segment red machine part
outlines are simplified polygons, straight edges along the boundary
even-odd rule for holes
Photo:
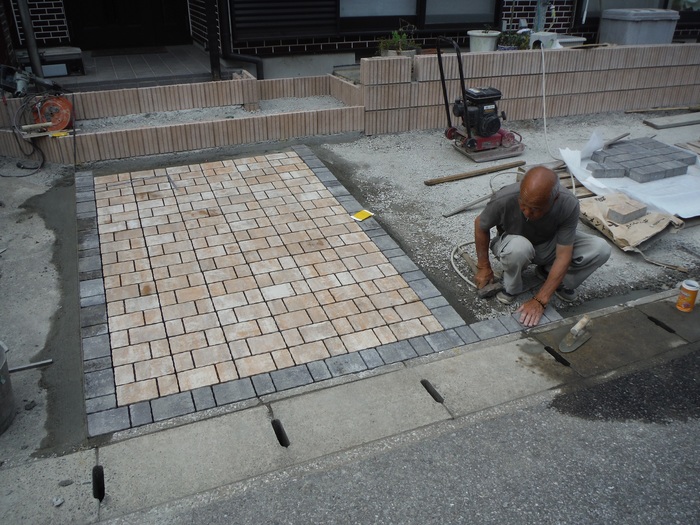
[[[57,131],[72,127],[72,123],[73,107],[69,100],[64,97],[58,96],[41,97],[32,108],[32,113],[36,123],[51,123],[47,131]]]
[[[501,127],[497,133],[502,137],[501,145],[505,147],[509,147],[515,145],[516,141],[514,133]]]

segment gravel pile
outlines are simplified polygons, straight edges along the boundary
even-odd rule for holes
[[[425,180],[473,171],[485,167],[523,160],[529,165],[555,163],[559,158],[559,148],[581,149],[595,130],[607,140],[629,132],[629,138],[656,136],[657,140],[670,144],[686,142],[700,136],[700,126],[681,128],[654,130],[641,122],[650,114],[621,114],[554,118],[548,120],[546,134],[543,120],[507,122],[505,126],[521,134],[527,150],[520,157],[476,164],[454,149],[441,130],[423,131],[361,138],[351,142],[318,146],[316,152],[334,173],[392,235],[468,321],[474,321],[499,316],[516,308],[503,306],[494,299],[479,300],[473,290],[457,273],[451,263],[451,255],[455,247],[473,241],[473,222],[485,203],[475,205],[466,212],[446,218],[442,215],[490,194],[495,190],[517,179],[514,171],[491,174],[430,186],[425,185]],[[615,247],[611,259],[579,288],[581,299],[572,306],[556,302],[562,314],[575,313],[592,300],[623,296],[629,298],[674,287],[689,275],[647,262],[641,255],[625,253]],[[699,277],[700,231],[698,220],[690,220],[681,231],[667,231],[648,242],[643,248],[648,259],[691,268],[690,276]],[[532,273],[525,276],[533,286],[539,282]],[[581,223],[578,227],[583,231],[600,235]]]

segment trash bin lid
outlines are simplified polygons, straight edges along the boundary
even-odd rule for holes
[[[679,20],[679,14],[677,11],[671,10],[648,8],[632,8],[630,9],[610,9],[604,10],[601,19],[607,19],[637,21],[664,20]]]

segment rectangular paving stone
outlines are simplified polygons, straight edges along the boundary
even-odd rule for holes
[[[131,426],[128,409],[127,407],[121,407],[110,410],[108,410],[87,415],[88,436],[92,437],[115,432],[128,429]]]
[[[330,379],[332,375],[328,367],[324,361],[313,361],[306,364],[307,367],[314,381],[320,381]]]
[[[269,374],[270,373],[265,373],[256,375],[251,378],[254,389],[258,396],[259,396],[276,392],[275,386]]]
[[[93,255],[93,256],[81,258],[78,261],[78,271],[82,273],[86,273],[92,271],[101,270],[102,265],[101,261],[101,257],[98,255]]]
[[[84,373],[97,371],[112,368],[112,364],[111,353],[109,356],[96,359],[86,360],[83,361],[83,371]]]
[[[450,305],[449,303],[441,294],[440,296],[433,297],[423,300],[423,302],[427,308],[429,308],[431,311],[437,308]]]
[[[80,299],[80,307],[85,307],[92,306],[100,304],[106,304],[106,295],[94,295],[96,296],[91,296]]]
[[[177,394],[166,396],[151,400],[151,407],[154,421],[160,421],[195,412],[194,403],[190,392],[182,392]]]
[[[103,304],[96,304],[98,305],[89,306],[80,309],[80,326],[83,327],[99,325],[107,322],[107,307]]]
[[[76,202],[95,202],[95,194],[94,190],[90,190],[78,191],[81,189],[76,187],[76,192],[75,194]]]
[[[84,394],[86,399],[98,397],[106,395],[113,394],[115,391],[114,375],[111,369],[106,369],[97,371],[84,374],[85,382],[85,390]]]
[[[82,339],[83,357],[84,360],[90,360],[111,356],[111,350],[109,336],[106,334],[95,336]]]
[[[526,328],[517,321],[512,315],[516,315],[516,313],[511,315],[507,315],[499,317],[500,322],[502,323],[509,333],[516,333],[521,331]],[[517,315],[520,315],[519,312]]]
[[[431,298],[441,296],[440,292],[430,280],[426,278],[421,280],[411,282],[410,285],[413,290],[418,296],[421,300],[425,300]]]
[[[378,248],[383,251],[388,250],[399,248],[399,246],[393,238],[386,234],[382,235],[379,235],[375,237],[372,237],[373,242],[377,245]]]
[[[424,336],[416,337],[408,340],[418,356],[423,356],[432,354],[435,350],[427,341]]]
[[[79,285],[79,289],[80,297],[86,297],[98,295],[104,295],[105,292],[103,280],[101,279],[94,279],[92,280],[81,281]]]
[[[214,408],[216,404],[211,386],[204,387],[198,388],[191,391],[193,400],[194,401],[195,409],[198,411]]]
[[[298,366],[270,372],[270,375],[277,391],[285,390],[301,386],[312,383],[313,379],[307,367],[303,365],[298,365]]]
[[[334,186],[329,186],[328,190],[339,202],[342,205],[349,211],[354,209],[356,211],[363,208],[362,207],[359,202],[354,199],[349,192],[344,186],[340,185]]]
[[[96,213],[96,204],[94,201],[90,201],[86,202],[84,201],[82,202],[76,202],[76,213],[79,215],[84,215],[90,213]]]
[[[99,236],[95,233],[91,232],[87,233],[83,231],[78,237],[78,250],[99,249],[100,246],[99,241]]]
[[[367,365],[361,356],[356,352],[332,357],[325,360],[327,366],[332,376],[336,377],[362,371],[367,369]]]
[[[89,326],[81,327],[81,337],[92,337],[94,336],[108,333],[108,325],[105,323],[100,323],[98,324]]]
[[[475,323],[470,326],[480,339],[483,340],[492,338],[507,334],[509,332],[498,319],[489,319]]]
[[[464,344],[468,344],[479,341],[480,339],[479,337],[470,326],[461,326],[454,329],[460,338],[464,343]]]
[[[389,259],[389,262],[395,267],[398,272],[402,274],[406,272],[416,271],[418,268],[408,256],[405,255]]]
[[[416,270],[405,272],[401,275],[407,283],[414,281],[427,278],[425,274],[419,269]]]
[[[367,369],[372,369],[380,367],[385,364],[381,358],[379,354],[375,348],[369,348],[371,349],[366,349],[359,352],[362,359],[365,364]]]
[[[454,348],[463,346],[464,342],[456,330],[446,330],[446,331],[425,335],[425,339],[430,346],[437,352],[453,349]]]
[[[417,357],[417,353],[408,340],[405,340],[391,343],[377,347],[376,349],[383,361],[387,364],[389,364]]]
[[[86,413],[88,414],[105,411],[116,408],[117,405],[116,400],[116,394],[109,394],[107,395],[101,396],[85,400]]]
[[[464,325],[465,323],[462,318],[452,306],[447,305],[431,309],[431,312],[444,329],[449,329]]]
[[[151,423],[154,421],[151,410],[151,406],[149,402],[140,402],[129,406],[129,410],[132,426],[136,427]]]
[[[212,388],[217,405],[220,406],[241,401],[255,397],[257,397],[251,381],[248,377],[243,379],[235,380],[220,384],[213,385]]]

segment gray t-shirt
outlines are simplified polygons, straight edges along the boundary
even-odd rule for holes
[[[520,184],[514,183],[503,188],[495,193],[489,201],[480,216],[480,226],[482,230],[487,231],[493,227],[497,227],[499,234],[504,233],[524,236],[535,246],[555,238],[558,245],[571,246],[574,241],[579,215],[579,203],[577,198],[569,191],[562,188],[551,209],[542,217],[535,221],[527,221],[520,209],[518,200]]]

